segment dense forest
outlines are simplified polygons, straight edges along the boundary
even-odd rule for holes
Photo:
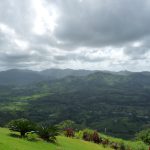
[[[3,126],[11,120],[24,117],[32,120],[38,123],[44,123],[57,124],[65,120],[71,120],[75,122],[77,127],[81,129],[88,127],[117,137],[129,138],[133,138],[136,132],[149,127],[150,123],[150,77],[150,72],[138,72],[136,73],[124,71],[120,72],[93,71],[81,70],[57,70],[53,69],[40,72],[25,70],[11,70],[0,72],[0,125]]]

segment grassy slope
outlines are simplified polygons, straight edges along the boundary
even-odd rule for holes
[[[0,128],[0,150],[112,150],[109,148],[104,148],[101,146],[96,144],[83,141],[82,140],[72,139],[64,137],[58,137],[58,145],[50,144],[42,141],[34,142],[27,141],[27,140],[10,137],[8,134],[10,133],[8,129]]]

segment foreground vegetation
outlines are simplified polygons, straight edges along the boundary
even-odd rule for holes
[[[62,136],[58,136],[57,139],[57,144],[54,144],[42,141],[43,140],[34,141],[34,142],[29,141],[26,139],[22,138],[18,138],[10,136],[10,132],[9,130],[4,128],[0,128],[0,150],[106,150],[112,150],[109,148],[104,148],[103,146],[88,142],[83,141],[79,139],[75,139],[69,138]]]
[[[149,136],[149,130],[143,131],[145,132],[140,132],[137,137],[143,141],[126,141],[124,140],[111,137],[101,134],[96,131],[90,129],[78,130],[74,130],[73,128],[74,124],[73,122],[68,120],[54,126],[36,124],[26,119],[22,118],[21,119],[13,120],[12,121],[8,123],[7,127],[9,127],[9,131],[5,128],[1,128],[0,131],[1,141],[2,146],[0,146],[0,149],[4,147],[8,147],[13,143],[13,144],[16,142],[15,146],[13,146],[15,150],[23,150],[24,144],[27,144],[24,149],[28,148],[30,150],[30,146],[33,142],[33,149],[32,146],[31,146],[31,150],[34,150],[34,144],[36,149],[38,144],[48,147],[48,146],[53,148],[56,150],[59,148],[61,150],[69,150],[68,147],[72,150],[77,150],[82,148],[82,150],[88,150],[92,149],[97,150],[109,149],[120,150],[148,150],[148,145],[150,141]],[[31,142],[28,145],[27,142]],[[142,134],[142,139],[141,137]],[[6,149],[9,150],[8,148]]]
[[[4,128],[0,128],[0,150],[43,150],[41,149],[46,150],[113,150],[109,147],[105,147],[102,145],[100,145],[89,142],[84,141],[80,139],[70,138],[68,138],[64,136],[58,136],[57,138],[57,142],[56,144],[45,142],[42,140],[32,141],[28,141],[28,139],[15,137],[10,136],[10,132],[8,129]],[[141,142],[132,142],[126,141],[119,139],[109,137],[109,139],[113,140],[116,142],[124,142],[129,145],[130,145],[131,148],[128,150],[148,150],[148,146],[145,145]]]

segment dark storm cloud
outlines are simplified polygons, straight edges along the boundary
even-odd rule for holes
[[[124,49],[125,54],[126,54],[132,57],[133,58],[138,58],[138,59],[142,57],[143,57],[144,54],[148,51],[149,51],[149,48],[141,46],[139,47],[126,47],[125,51]]]
[[[84,46],[95,47],[122,44],[136,40],[138,40],[146,36],[149,36],[150,34],[150,4],[148,0],[140,1],[142,0],[104,0],[106,1],[100,0],[85,0],[81,1],[75,0],[72,1],[68,0],[63,1],[57,0],[57,4],[60,8],[60,12],[61,17],[58,21],[58,25],[55,33],[58,39],[59,39],[67,43],[66,44],[70,43],[77,46]]]

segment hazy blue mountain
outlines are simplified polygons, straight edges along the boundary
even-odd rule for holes
[[[58,79],[63,78],[69,76],[86,76],[90,74],[95,72],[96,71],[83,70],[79,70],[65,69],[46,69],[48,70],[44,70],[40,72],[40,74],[48,78],[49,79]]]
[[[51,80],[63,78],[69,76],[84,76],[89,75],[89,74],[94,72],[95,71],[81,70],[61,69],[49,69],[41,71],[24,70],[22,69],[10,69],[12,70],[1,71],[0,74],[0,85],[12,85],[16,84],[19,85],[30,84],[39,82],[47,80]]]
[[[0,72],[0,84],[3,85],[11,85],[18,84],[16,85],[30,84],[44,80],[43,79],[43,77],[41,75],[34,71],[28,70],[10,69],[12,70],[9,70]]]

